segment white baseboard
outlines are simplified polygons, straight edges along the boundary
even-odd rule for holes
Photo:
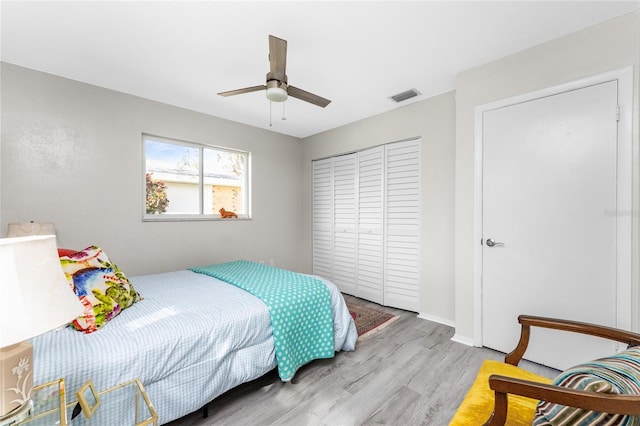
[[[417,317],[421,319],[427,320],[448,326],[454,328],[455,328],[455,322],[451,320],[444,318],[428,314],[419,313]]]
[[[451,339],[452,341],[463,344],[467,346],[469,346],[473,347],[474,343],[473,339],[465,336],[462,336],[458,334],[454,334],[454,335]]]

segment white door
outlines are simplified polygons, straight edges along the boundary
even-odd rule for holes
[[[483,216],[482,283],[482,338],[484,346],[507,352],[514,348],[519,336],[518,314],[526,314],[564,318],[616,326],[616,213],[617,139],[617,82],[616,80],[485,112],[483,118],[482,212]],[[613,353],[616,348],[614,344],[591,337],[574,336],[556,331],[540,331],[535,329],[525,358],[561,369],[579,362]]]

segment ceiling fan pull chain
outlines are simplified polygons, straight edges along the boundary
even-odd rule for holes
[[[272,127],[272,103],[270,100],[269,104],[270,106],[269,111],[270,109],[270,114],[269,127]]]
[[[285,109],[285,102],[282,102],[283,107],[283,111],[281,119],[284,120],[286,120]]]

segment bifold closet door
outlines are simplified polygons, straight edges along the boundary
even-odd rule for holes
[[[313,208],[313,221],[312,225],[313,239],[313,246],[312,261],[313,273],[329,280],[333,280],[333,224],[334,220],[333,181],[333,163],[331,158],[321,160],[313,161],[313,192],[312,196]]]
[[[391,306],[417,312],[419,308],[420,292],[420,225],[420,139],[408,141],[395,143],[386,145],[386,170],[385,189],[386,199],[385,218],[386,234],[384,251],[385,255],[385,266],[384,305]]]
[[[358,235],[357,258],[357,296],[384,305],[383,295],[384,273],[383,238],[384,190],[384,146],[358,152]]]
[[[333,193],[334,203],[333,264],[333,281],[342,292],[357,296],[356,285],[357,245],[356,223],[357,213],[357,154],[348,154],[333,158]]]

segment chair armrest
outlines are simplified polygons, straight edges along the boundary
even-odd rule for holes
[[[540,383],[497,375],[491,375],[489,379],[489,387],[495,391],[495,404],[494,413],[485,426],[505,425],[507,413],[507,397],[509,393],[568,406],[601,412],[640,416],[640,395],[625,395],[600,393],[571,389],[553,385]]]
[[[505,357],[505,362],[517,366],[524,355],[529,342],[531,326],[560,330],[590,335],[620,342],[625,343],[630,346],[640,345],[640,334],[615,328],[580,322],[560,319],[523,315],[519,315],[518,320],[521,325],[521,334],[520,339],[515,349]]]

